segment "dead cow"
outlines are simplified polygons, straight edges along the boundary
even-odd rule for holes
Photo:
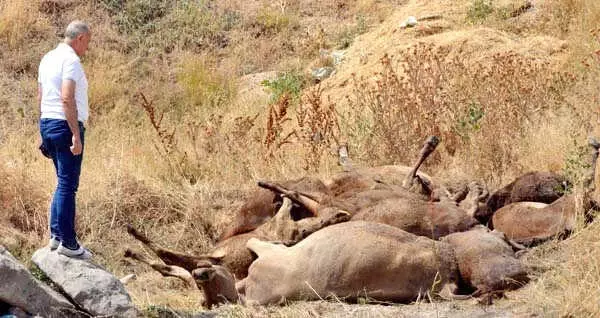
[[[130,250],[126,250],[125,257],[131,258],[146,264],[150,266],[164,276],[169,276],[178,278],[184,281],[189,287],[202,289],[204,296],[203,306],[210,308],[216,305],[226,303],[237,303],[241,301],[235,287],[235,280],[231,273],[224,267],[219,265],[215,265],[208,261],[200,261],[196,264],[197,268],[191,272],[181,267],[173,265],[166,265],[162,263],[150,261],[140,254]]]
[[[412,167],[395,165],[355,169],[337,174],[323,181],[314,177],[305,177],[301,179],[267,183],[277,185],[291,192],[299,193],[313,201],[321,202],[325,197],[334,197],[342,201],[352,197],[361,192],[384,188],[388,190],[420,195],[421,200],[429,201],[431,193],[446,195],[446,191],[439,191],[440,187],[436,185],[430,176],[418,171],[423,162],[435,149],[439,142],[437,137],[432,136],[427,139],[417,161]],[[223,241],[233,236],[250,232],[266,222],[275,214],[281,203],[281,199],[277,192],[267,187],[262,187],[252,192],[247,200],[240,208],[231,224],[220,237],[219,241]],[[306,204],[293,207],[292,215],[295,220],[315,215],[315,210],[307,211]]]
[[[168,265],[173,265],[182,268],[190,273],[198,267],[198,263],[211,262],[209,263],[223,265],[239,279],[246,277],[248,268],[254,259],[252,252],[245,247],[249,239],[254,238],[270,241],[277,241],[289,244],[294,244],[310,234],[324,227],[337,223],[346,221],[350,219],[350,213],[339,210],[325,213],[321,216],[305,218],[295,222],[291,216],[292,210],[292,201],[288,198],[284,198],[283,203],[276,215],[267,222],[251,232],[233,236],[217,244],[213,250],[207,255],[190,255],[160,247],[132,227],[128,226],[128,231],[132,236],[146,245]]]
[[[597,205],[591,196],[595,188],[595,173],[600,145],[595,139],[590,138],[589,144],[591,148],[591,167],[586,176],[583,182],[584,189],[580,197],[574,193],[564,196],[550,204],[537,203],[531,202],[523,202],[510,204],[498,210],[492,217],[491,227],[505,233],[508,238],[525,245],[533,245],[547,240],[556,237],[567,235],[575,228],[578,200],[580,200],[582,210],[586,213]]]
[[[239,209],[231,224],[222,234],[219,241],[223,241],[235,235],[246,233],[252,231],[269,220],[278,210],[282,200],[278,195],[266,189],[259,188],[250,193],[247,200]],[[313,193],[316,197],[320,193],[327,193],[328,189],[321,180],[311,177],[304,177],[299,179],[280,182],[285,186],[295,191],[300,191],[308,194]],[[310,216],[307,211],[293,207],[291,212],[296,220]]]
[[[521,287],[529,281],[527,269],[520,260],[516,258],[513,247],[520,248],[519,246],[506,239],[503,233],[490,230],[484,226],[480,225],[466,232],[454,233],[442,238],[442,241],[448,242],[454,249],[461,278],[461,290],[473,290],[472,297],[483,297],[491,302],[491,296],[496,293],[501,293],[505,290],[515,289]]]
[[[491,194],[485,203],[485,207],[478,210],[475,216],[482,224],[487,224],[495,212],[501,208],[512,203],[521,202],[537,202],[549,204],[560,198],[564,193],[568,185],[567,180],[562,176],[552,172],[541,172],[537,171],[527,173],[521,176],[509,184]]]
[[[238,283],[238,289],[245,297],[247,303],[264,304],[279,304],[286,300],[314,300],[334,295],[349,301],[356,301],[360,296],[382,301],[410,302],[427,293],[435,294],[452,287],[458,276],[455,257],[452,249],[448,244],[411,234],[394,227],[383,224],[353,221],[330,226],[316,232],[292,247],[269,243],[255,239],[248,240],[247,247],[259,256],[250,267],[248,277]]]

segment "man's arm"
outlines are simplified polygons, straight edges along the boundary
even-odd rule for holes
[[[73,135],[72,140],[71,152],[75,155],[81,154],[82,150],[82,145],[80,135],[78,120],[78,116],[76,104],[74,95],[75,93],[75,81],[66,79],[68,80],[63,80],[61,88],[61,97],[63,106],[63,110],[70,129]]]

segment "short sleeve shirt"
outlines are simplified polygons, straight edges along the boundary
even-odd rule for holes
[[[75,82],[75,99],[79,121],[83,122],[87,120],[89,115],[88,102],[88,83],[81,63],[79,58],[73,49],[67,43],[60,43],[55,49],[47,53],[42,59],[39,66],[38,82],[41,87],[42,94],[41,103],[41,118],[66,119],[63,108],[61,96],[61,87],[64,80],[71,80]]]

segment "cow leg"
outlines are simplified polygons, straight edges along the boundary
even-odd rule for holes
[[[430,136],[426,141],[420,153],[419,158],[403,182],[403,187],[407,188],[411,188],[415,181],[419,182],[426,190],[428,186],[424,181],[417,177],[417,172],[421,165],[427,158],[435,149],[439,143],[439,138],[435,136]],[[430,191],[424,191],[431,193],[431,188]]]
[[[334,207],[329,208],[325,208],[319,216],[315,217],[307,218],[300,220],[296,222],[297,232],[299,237],[291,238],[297,242],[305,238],[309,235],[325,227],[350,220],[352,215],[348,212],[338,209]]]
[[[127,225],[127,232],[149,248],[162,260],[168,265],[173,265],[184,268],[190,272],[197,268],[198,262],[207,261],[211,262],[213,264],[217,264],[220,262],[220,258],[207,255],[196,256],[174,251],[160,247],[135,229],[131,225]]]
[[[181,267],[172,265],[167,265],[156,262],[152,262],[148,260],[142,255],[128,249],[125,252],[124,256],[138,261],[148,265],[160,273],[164,276],[169,276],[178,278],[184,281],[188,286],[194,288],[198,288],[193,278],[191,273],[185,269]]]
[[[321,204],[314,198],[307,194],[294,191],[288,189],[278,184],[261,181],[257,182],[260,187],[267,189],[284,196],[289,197],[293,201],[303,206],[316,217],[319,213],[318,211]]]

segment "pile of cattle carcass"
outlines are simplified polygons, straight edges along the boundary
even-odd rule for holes
[[[460,185],[446,186],[418,170],[440,141],[431,136],[426,142],[414,167],[386,166],[357,169],[340,173],[327,180],[309,177],[279,182],[259,182],[259,187],[239,210],[234,221],[208,255],[188,255],[160,247],[130,226],[128,232],[150,248],[162,261],[153,261],[134,251],[127,250],[125,256],[146,263],[164,275],[177,277],[203,290],[207,307],[226,302],[241,302],[256,304],[279,304],[289,300],[315,300],[333,296],[353,303],[360,298],[389,302],[410,302],[425,296],[446,299],[463,299],[478,296],[482,302],[490,302],[493,295],[501,295],[503,291],[521,287],[528,282],[528,268],[515,256],[528,247],[558,237],[563,237],[574,229],[576,218],[575,194],[565,194],[566,180],[557,174],[531,171],[490,195],[485,186],[477,182]],[[579,196],[586,212],[595,204],[590,195],[594,189],[594,172],[600,144],[590,138],[592,166],[584,181],[585,190]]]

